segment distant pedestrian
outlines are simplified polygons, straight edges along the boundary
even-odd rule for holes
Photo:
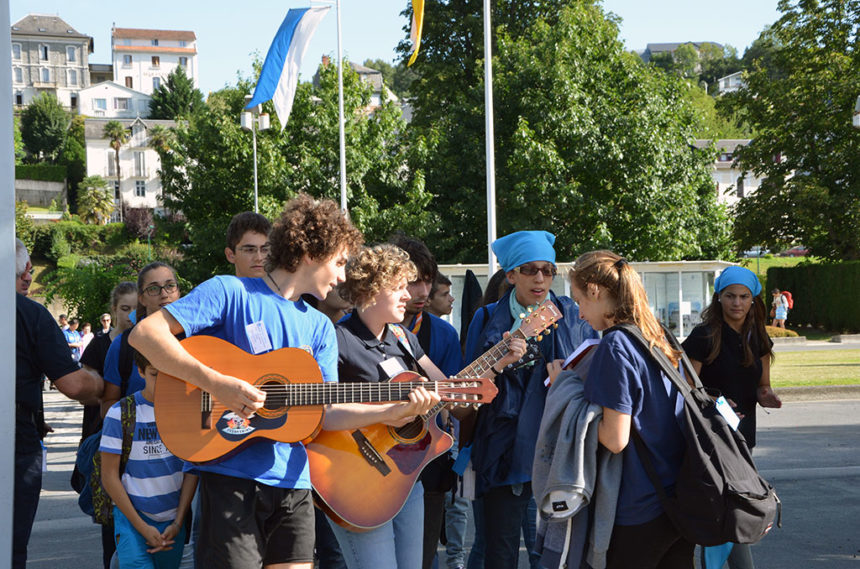
[[[785,324],[787,317],[789,306],[788,300],[779,288],[774,288],[772,291],[772,296],[773,300],[772,305],[772,309],[773,325],[777,327],[785,329]]]
[[[703,312],[703,322],[694,329],[682,344],[705,387],[718,390],[734,408],[741,420],[737,427],[751,449],[756,445],[756,404],[766,407],[779,408],[783,404],[770,385],[770,369],[774,356],[772,344],[766,330],[765,306],[760,296],[762,286],[753,272],[745,268],[733,266],[723,271],[715,282],[715,291],[711,303]],[[729,569],[750,569],[754,567],[749,545],[734,544],[729,559]]]

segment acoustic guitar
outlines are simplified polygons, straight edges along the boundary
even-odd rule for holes
[[[317,504],[338,524],[353,531],[367,531],[385,523],[394,517],[402,508],[423,468],[434,459],[451,448],[454,439],[439,428],[435,419],[436,415],[447,403],[441,402],[426,414],[406,426],[397,428],[379,424],[355,430],[321,431],[306,445],[309,460],[311,480],[317,495]],[[540,335],[563,316],[549,299],[523,318],[520,328],[494,346],[454,377],[481,376],[507,354],[511,338],[529,339]],[[471,400],[468,394],[453,396],[458,404],[482,404],[490,400]]]
[[[435,382],[421,381],[417,374],[406,372],[396,377],[396,381],[375,384],[323,382],[320,367],[307,351],[297,348],[284,348],[258,355],[253,355],[221,339],[208,336],[193,336],[182,340],[183,347],[202,363],[224,374],[239,378],[266,392],[265,405],[245,420],[224,407],[208,393],[176,377],[159,372],[156,384],[154,402],[156,423],[163,442],[172,453],[184,460],[198,463],[216,460],[260,438],[287,443],[306,441],[320,430],[326,404],[357,402],[370,403],[404,401],[411,390],[420,385],[439,394],[443,401],[452,402],[475,399],[480,402],[491,400],[498,391],[492,381],[481,378],[459,378]]]

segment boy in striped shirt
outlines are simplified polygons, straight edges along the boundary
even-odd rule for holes
[[[197,476],[183,471],[184,462],[170,453],[161,441],[155,422],[153,401],[157,371],[141,354],[134,352],[134,358],[140,374],[145,380],[145,389],[133,394],[135,406],[135,420],[131,450],[124,471],[120,478],[120,463],[123,435],[120,402],[115,403],[105,416],[100,447],[102,466],[102,484],[114,503],[113,513],[117,555],[121,568],[173,569],[179,567],[185,539],[184,521],[197,485]]]

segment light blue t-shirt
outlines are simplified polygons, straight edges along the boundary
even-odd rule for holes
[[[657,363],[624,332],[615,330],[606,334],[596,349],[589,369],[584,391],[585,400],[632,416],[632,426],[637,428],[646,446],[651,452],[654,466],[664,486],[670,494],[677,478],[685,448],[683,436],[676,418],[683,410],[677,390],[663,374]],[[639,458],[631,434],[631,440],[623,452],[623,472],[615,523],[619,525],[637,525],[653,520],[663,512],[658,495]]]
[[[153,403],[146,400],[140,391],[134,394],[135,404],[135,424],[131,450],[122,478],[122,484],[135,509],[142,512],[155,521],[161,522],[175,520],[177,512],[183,478],[183,461],[169,452],[162,442],[155,423]],[[99,452],[122,454],[122,445],[121,400],[112,405],[105,416]]]
[[[337,343],[333,325],[326,316],[301,301],[290,301],[275,293],[259,278],[239,278],[231,276],[217,276],[202,283],[186,296],[164,307],[181,325],[187,336],[206,335],[221,338],[250,353],[264,353],[254,348],[249,335],[249,326],[263,330],[273,350],[285,347],[302,348],[309,352],[319,364],[324,381],[337,381]],[[302,489],[311,489],[306,451],[301,443],[281,443],[259,439],[223,460],[197,465],[197,470],[253,480],[269,486]]]

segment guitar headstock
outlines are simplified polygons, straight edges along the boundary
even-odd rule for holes
[[[477,405],[491,402],[499,391],[494,382],[490,379],[479,377],[453,378],[443,381],[437,382],[437,391],[441,398],[445,402],[466,405]]]
[[[536,308],[523,316],[522,323],[518,330],[522,333],[525,338],[536,337],[540,341],[542,333],[552,326],[563,317],[558,307],[548,298]]]

